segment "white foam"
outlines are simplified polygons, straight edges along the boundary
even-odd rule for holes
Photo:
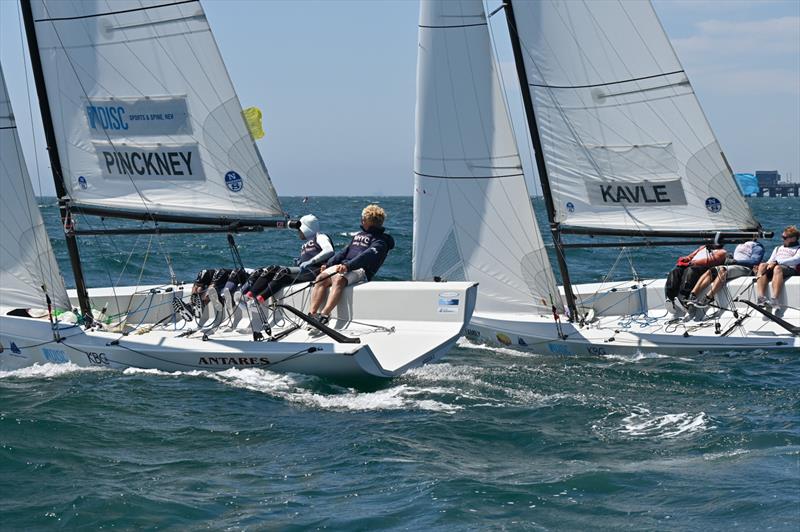
[[[32,379],[45,378],[51,378],[78,373],[104,371],[108,370],[105,368],[94,366],[85,367],[76,365],[72,363],[57,364],[51,363],[45,364],[36,364],[15,370],[11,371],[0,371],[0,378],[28,378]]]
[[[165,376],[170,376],[174,377],[181,376],[203,376],[208,374],[209,372],[200,370],[184,371],[175,371],[171,372],[150,368],[141,368],[129,367],[124,370],[122,374],[129,375],[142,375]]]
[[[420,398],[433,393],[431,389],[423,389],[404,384],[373,392],[360,392],[356,390],[342,388],[341,393],[323,394],[311,391],[302,385],[317,378],[294,374],[280,374],[254,368],[240,369],[235,368],[219,373],[208,374],[213,378],[233,387],[242,388],[266,394],[276,398],[311,407],[332,410],[364,411],[399,410],[421,410],[451,413],[464,408],[457,405],[452,405],[429,399]]]
[[[686,412],[675,414],[653,415],[646,409],[642,409],[629,415],[623,419],[623,427],[620,431],[631,436],[644,437],[673,438],[709,429],[709,418],[704,412],[694,415]]]
[[[416,368],[411,369],[402,376],[402,380],[435,381],[456,382],[474,384],[486,384],[477,377],[483,370],[475,366],[459,365],[455,365],[448,363],[439,363],[435,364],[429,364]]]
[[[477,350],[487,350],[496,353],[518,357],[537,357],[542,355],[532,352],[504,347],[494,346],[483,343],[477,343],[464,337],[458,338],[458,340],[456,345],[461,348]]]
[[[722,452],[710,453],[703,455],[703,459],[709,461],[721,459],[730,458],[750,453],[750,451],[745,449],[734,449],[734,450]]]
[[[632,355],[610,354],[602,355],[602,357],[611,360],[615,360],[632,363],[639,362],[645,360],[668,358],[671,358],[667,355],[654,352],[643,353],[642,352],[638,352]]]
[[[205,377],[232,387],[263,393],[279,399],[311,407],[334,410],[366,411],[383,410],[422,410],[452,413],[464,407],[425,398],[432,394],[445,395],[464,395],[458,390],[453,388],[435,387],[420,388],[406,384],[374,392],[361,392],[348,388],[332,386],[333,393],[324,394],[311,391],[308,387],[319,381],[318,377],[288,373],[277,373],[256,368],[232,368],[219,372],[212,372],[200,370],[170,372],[154,369],[126,368],[122,374],[164,377]],[[49,364],[45,367],[41,366],[32,376],[40,377],[67,373],[66,364],[58,365]],[[6,373],[16,376],[27,376],[33,368]],[[95,371],[99,368],[82,368],[73,365],[71,371]]]

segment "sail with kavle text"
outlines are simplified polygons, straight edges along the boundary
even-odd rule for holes
[[[555,209],[555,219],[561,226],[654,233],[670,231],[753,231],[759,226],[739,191],[732,172],[702,110],[686,74],[649,1],[563,1],[543,0],[534,2],[513,2],[516,24],[510,37],[520,41]]]

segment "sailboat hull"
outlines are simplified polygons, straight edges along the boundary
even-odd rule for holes
[[[467,337],[477,342],[557,356],[616,355],[631,355],[653,352],[666,355],[687,356],[715,353],[773,351],[800,351],[800,337],[742,303],[731,301],[737,297],[755,301],[751,277],[732,280],[717,298],[717,305],[723,309],[709,308],[704,315],[674,317],[664,309],[663,280],[628,281],[609,285],[591,284],[575,285],[579,300],[594,319],[582,326],[568,322],[562,315],[558,325],[552,315],[475,312],[467,330]],[[777,314],[785,322],[794,327],[800,326],[800,278],[791,278],[786,284],[781,300],[785,308]]]
[[[473,283],[374,282],[347,290],[330,324],[334,330],[348,337],[359,338],[360,343],[342,343],[318,332],[297,328],[277,341],[254,341],[250,330],[228,330],[224,322],[214,330],[205,329],[186,335],[193,323],[169,321],[151,329],[146,325],[171,315],[172,294],[182,295],[183,287],[117,288],[115,300],[107,302],[109,315],[118,307],[132,308],[129,323],[142,322],[126,336],[116,332],[84,329],[73,325],[59,324],[55,329],[60,340],[54,340],[54,331],[48,319],[9,316],[5,308],[0,319],[0,370],[7,371],[39,363],[71,363],[80,366],[94,366],[121,370],[129,367],[167,371],[222,371],[229,368],[255,367],[272,371],[303,373],[338,379],[389,378],[439,358],[451,348],[462,334],[474,308],[477,286]],[[296,321],[290,313],[266,309],[274,335],[290,329]],[[302,309],[307,290],[286,299],[282,302]],[[112,296],[110,288],[90,291],[90,295],[96,302]]]

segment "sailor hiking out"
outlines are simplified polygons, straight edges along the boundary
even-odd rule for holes
[[[243,295],[262,303],[281,289],[292,284],[311,281],[315,278],[324,262],[334,254],[333,243],[327,234],[320,232],[320,225],[316,216],[309,214],[300,218],[299,237],[305,241],[301,248],[298,258],[294,259],[294,266],[271,265],[257,269],[216,269],[202,270],[198,275],[192,288],[192,302],[195,314],[198,318],[204,306],[210,302],[217,312],[228,302],[234,307],[238,305]]]
[[[707,270],[700,278],[690,292],[687,302],[688,307],[706,308],[713,302],[717,293],[724,287],[726,282],[740,277],[753,276],[758,265],[762,262],[765,252],[764,246],[757,239],[739,244],[735,249],[733,256],[726,258],[724,265],[715,266]],[[697,297],[711,284],[709,291],[701,298]]]
[[[289,267],[273,265],[258,270],[248,278],[247,283],[241,287],[241,291],[247,298],[254,299],[261,303],[268,299],[281,289],[292,284],[313,281],[326,261],[334,254],[334,247],[331,239],[327,234],[320,232],[320,225],[318,219],[312,214],[301,217],[299,230],[300,238],[305,241],[301,248],[298,258],[294,259],[295,266]]]
[[[703,274],[707,272],[710,268],[724,264],[728,254],[723,248],[723,244],[716,244],[700,246],[687,256],[683,256],[678,259],[675,267],[668,275],[665,285],[665,305],[668,311],[676,316],[685,313],[688,306],[687,302],[693,289]]]
[[[309,313],[324,325],[329,321],[331,312],[339,302],[345,287],[352,286],[372,280],[385,260],[389,252],[395,245],[394,239],[386,232],[383,226],[386,216],[385,211],[377,205],[369,205],[363,209],[361,217],[361,231],[354,236],[348,246],[329,259],[318,275],[312,295]]]

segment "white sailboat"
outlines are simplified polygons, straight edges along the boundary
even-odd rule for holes
[[[254,331],[247,316],[225,315],[227,326],[200,327],[187,316],[182,317],[180,301],[188,301],[191,286],[176,285],[175,275],[161,286],[87,288],[83,278],[77,239],[84,235],[154,234],[158,239],[169,233],[226,232],[235,256],[234,232],[297,227],[297,223],[286,219],[264,164],[243,119],[241,107],[199,1],[26,1],[21,6],[67,244],[77,287],[68,296],[45,231],[26,170],[4,81],[0,101],[2,211],[0,216],[3,232],[0,271],[0,371],[48,362],[121,368],[132,367],[165,370],[221,370],[232,367],[251,367],[336,377],[391,377],[439,357],[456,342],[471,315],[476,295],[476,283],[374,282],[348,289],[327,327],[302,312],[310,292],[298,284],[277,295],[272,305],[257,312],[263,334]],[[95,228],[85,215],[141,220],[142,228]],[[100,305],[116,320],[111,326],[93,320]],[[82,326],[59,319],[59,312],[75,308]]]
[[[664,279],[572,285],[564,250],[571,247],[658,245],[660,238],[679,238],[668,244],[700,245],[721,237],[725,242],[742,242],[763,233],[737,188],[734,178],[681,65],[649,2],[633,1],[587,2],[505,2],[493,13],[505,12],[521,93],[563,284],[558,287],[532,210],[482,0],[422,0],[420,13],[416,126],[413,277],[419,279],[473,280],[480,282],[480,293],[467,335],[476,340],[561,355],[657,352],[669,354],[693,354],[715,351],[787,350],[800,348],[800,277],[789,279],[781,296],[783,316],[764,313],[748,302],[755,301],[752,278],[735,279],[718,295],[716,308],[700,319],[676,319],[664,309]],[[562,236],[569,234],[623,237],[618,243],[564,243]]]

